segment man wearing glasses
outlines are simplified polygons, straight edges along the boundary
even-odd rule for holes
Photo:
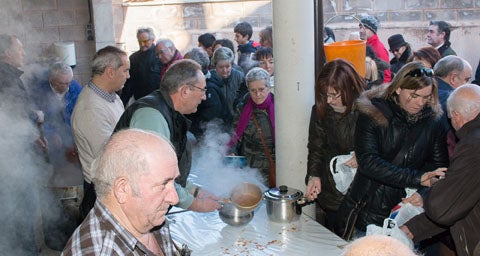
[[[130,77],[125,84],[124,88],[122,89],[121,98],[124,105],[126,106],[132,96],[136,100],[145,96],[159,88],[161,78],[160,73],[161,75],[162,64],[157,56],[155,52],[155,36],[151,28],[147,27],[148,28],[139,28],[137,31],[137,38],[139,46],[139,50],[129,56],[131,65],[130,72]]]
[[[176,151],[180,173],[180,175],[175,181],[175,187],[179,197],[179,203],[175,206],[185,209],[201,212],[209,212],[222,207],[216,202],[219,198],[204,189],[201,188],[186,180],[190,172],[191,162],[191,146],[187,138],[187,133],[190,123],[184,115],[196,112],[199,104],[206,99],[206,81],[200,65],[191,60],[179,60],[171,65],[165,74],[163,78],[159,89],[133,103],[124,113],[117,124],[114,132],[129,127],[152,131],[170,140]]]

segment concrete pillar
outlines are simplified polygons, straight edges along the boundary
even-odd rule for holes
[[[311,108],[314,103],[314,72],[315,68],[314,57],[314,1],[273,0],[273,24],[275,71],[276,156],[277,186],[284,184],[305,191],[304,178],[306,174],[307,154],[308,128]],[[313,207],[309,207],[305,212],[313,217]]]
[[[112,0],[91,0],[92,2],[93,21],[95,34],[96,50],[97,51],[102,48],[109,45],[116,46],[115,41],[115,36],[113,15]]]

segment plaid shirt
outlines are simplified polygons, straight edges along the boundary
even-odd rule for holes
[[[68,242],[61,255],[131,255],[138,256],[149,255],[154,255],[114,218],[110,211],[98,200],[97,200],[93,208],[81,225],[77,228]],[[164,225],[160,228],[153,231],[154,235],[165,256],[174,256],[179,255],[173,244],[170,233],[168,222],[166,220]]]
[[[116,98],[116,93],[110,93],[106,92],[97,86],[91,81],[88,84],[89,88],[90,88],[97,94],[101,97],[109,102],[114,102]]]

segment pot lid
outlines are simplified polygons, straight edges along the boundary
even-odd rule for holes
[[[290,200],[290,199],[294,200],[298,199],[303,196],[303,192],[297,189],[291,188],[285,185],[282,185],[277,188],[272,188],[265,192],[265,196],[268,198],[276,200],[285,199]]]

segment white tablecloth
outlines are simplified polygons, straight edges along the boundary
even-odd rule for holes
[[[168,215],[171,230],[174,241],[178,244],[187,244],[192,251],[192,255],[210,255],[214,256],[225,255],[250,255],[254,256],[267,255],[309,255],[336,256],[340,255],[346,242],[306,215],[302,214],[300,220],[287,224],[271,222],[267,216],[264,202],[255,210],[253,219],[249,224],[239,227],[230,226],[221,221],[217,212],[207,213],[198,213],[190,211]]]

